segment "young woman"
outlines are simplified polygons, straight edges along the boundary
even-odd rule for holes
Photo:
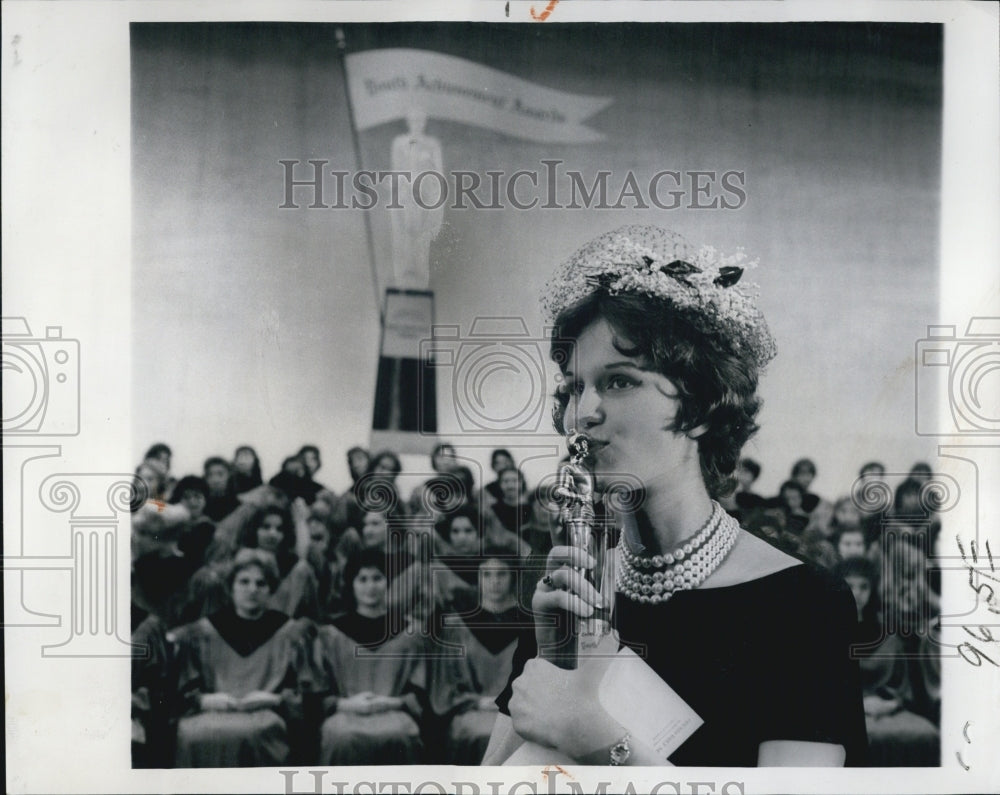
[[[500,485],[500,481],[499,477],[501,472],[506,469],[516,469],[517,467],[512,454],[507,449],[501,448],[497,448],[492,451],[490,464],[491,470],[497,475],[496,479],[485,485],[483,489],[483,496],[486,503],[499,501],[503,499],[503,494]]]
[[[529,503],[526,482],[522,473],[517,468],[511,467],[500,470],[498,474],[498,480],[501,498],[490,506],[487,516],[505,530],[522,538],[529,526],[531,518],[531,507]]]
[[[323,701],[324,720],[321,730],[320,765],[413,764],[420,760],[422,746],[418,724],[426,699],[426,675],[420,636],[405,632],[388,621],[385,553],[375,548],[362,551],[352,558],[345,571],[345,581],[351,601],[351,611],[331,624],[320,628],[315,644],[315,661],[327,694]]]
[[[244,445],[236,448],[231,466],[233,486],[236,494],[241,494],[261,486],[263,482],[259,458],[254,448],[250,446]]]
[[[302,555],[297,554],[296,547],[304,548],[304,544],[297,545],[295,528],[290,512],[276,506],[262,508],[247,525],[244,531],[241,546],[270,552],[277,561],[279,579],[269,599],[269,606],[294,618],[319,619],[319,607],[318,584],[312,568]]]
[[[268,601],[278,584],[278,572],[273,555],[262,550],[242,549],[235,556],[227,581],[232,604],[214,614],[173,631],[167,638],[175,644],[179,674],[178,691],[181,714],[177,730],[176,767],[235,767],[276,765],[287,761],[293,740],[301,732],[304,690],[308,690],[310,651],[301,626],[284,614],[268,608]]]
[[[940,763],[939,732],[934,723],[910,710],[914,695],[914,688],[903,644],[897,635],[887,633],[879,617],[879,586],[877,569],[864,557],[852,557],[840,562],[834,572],[848,583],[855,598],[859,623],[858,638],[854,653],[860,658],[868,739],[868,764],[874,766],[935,766]]]
[[[589,460],[598,488],[623,474],[641,484],[621,519],[621,538],[615,551],[617,574],[612,619],[618,642],[632,646],[648,666],[698,714],[703,722],[668,758],[672,764],[715,766],[835,766],[858,762],[866,744],[858,668],[848,654],[856,623],[855,605],[845,583],[740,529],[712,498],[727,491],[743,445],[756,430],[758,372],[774,354],[774,344],[750,291],[739,285],[741,258],[725,258],[709,247],[693,252],[678,236],[650,227],[627,227],[599,237],[570,258],[550,284],[545,303],[554,322],[553,355],[563,372],[555,413],[557,430],[582,432],[591,440]],[[537,653],[565,644],[566,615],[588,617],[605,601],[579,574],[594,561],[580,549],[554,547],[534,596],[535,634],[521,639],[510,684],[497,700],[502,711],[483,764],[503,762],[525,739],[582,763],[660,765],[666,762],[644,737],[635,737],[604,708],[595,694],[594,660],[583,661],[578,670],[563,670]]]
[[[481,761],[498,714],[495,699],[505,686],[510,673],[518,634],[521,628],[531,626],[531,615],[518,606],[516,566],[518,551],[516,545],[486,547],[479,559],[478,579],[479,606],[472,613],[445,615],[438,635],[445,650],[431,658],[431,700],[435,713],[446,721],[443,762],[451,764],[477,764]]]

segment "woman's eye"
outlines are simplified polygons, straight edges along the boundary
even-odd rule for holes
[[[632,386],[636,383],[633,379],[623,375],[611,375],[606,382],[606,389],[611,390],[619,390]]]

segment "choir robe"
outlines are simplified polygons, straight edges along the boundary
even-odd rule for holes
[[[431,703],[435,713],[449,721],[445,742],[445,764],[477,765],[481,762],[498,713],[495,708],[479,709],[481,697],[496,698],[506,685],[512,669],[512,660],[519,632],[532,625],[532,615],[514,606],[497,614],[481,609],[472,614],[444,616],[438,635],[447,647],[431,659]]]
[[[164,621],[154,615],[148,615],[132,633],[132,739],[133,767],[169,767],[173,759],[170,705],[173,687],[170,678],[171,662]]]
[[[859,650],[862,681],[865,696],[877,695],[900,703],[900,708],[891,714],[876,717],[866,716],[868,740],[868,765],[880,767],[899,766],[936,766],[940,764],[939,730],[930,720],[908,709],[912,698],[912,685],[902,643],[896,635],[881,636],[881,628],[876,622],[862,622],[859,633],[865,646]]]
[[[413,764],[420,762],[423,748],[418,722],[423,712],[426,689],[426,664],[422,655],[423,645],[420,636],[406,632],[389,636],[386,617],[368,618],[352,612],[319,629],[315,643],[314,666],[323,678],[327,694],[322,703],[327,716],[322,725],[320,739],[320,765]],[[336,711],[339,700],[368,691],[380,696],[403,698],[403,709],[365,715]]]
[[[319,590],[317,578],[312,568],[306,560],[297,560],[287,573],[283,573],[283,578],[270,599],[268,605],[271,609],[282,612],[294,618],[307,618],[318,621],[320,615]]]
[[[303,694],[311,691],[310,646],[303,625],[276,611],[268,610],[257,620],[240,619],[230,607],[172,631],[167,638],[175,644],[178,672],[178,695],[182,711],[177,730],[176,767],[231,767],[270,766],[285,763],[288,759],[290,744],[302,731],[303,713]],[[238,700],[255,691],[278,694],[282,700],[278,707],[247,712],[201,711],[199,701],[202,694],[227,693]]]

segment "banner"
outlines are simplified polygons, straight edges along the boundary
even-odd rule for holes
[[[430,51],[406,48],[391,48],[365,51],[346,56],[348,82],[357,128],[363,130],[404,117],[413,109],[422,110],[428,116],[486,128],[524,139],[543,142],[585,143],[603,140],[604,135],[581,123],[612,103],[612,98],[581,95],[547,88],[469,60]]]

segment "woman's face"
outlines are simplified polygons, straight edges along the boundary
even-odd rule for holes
[[[271,591],[267,579],[259,566],[253,565],[244,568],[237,573],[233,582],[232,598],[236,613],[241,617],[248,618],[259,616],[265,610]]]
[[[137,476],[143,480],[147,487],[149,496],[153,496],[159,493],[162,487],[163,479],[161,475],[155,468],[144,463],[137,468]]]
[[[218,495],[225,494],[229,479],[230,472],[227,466],[220,464],[213,464],[206,469],[205,474],[205,480],[208,485],[210,493],[214,495]]]
[[[307,522],[310,538],[310,548],[321,556],[325,555],[329,546],[330,536],[329,531],[323,521],[315,517],[311,517]]]
[[[386,547],[388,530],[385,517],[383,513],[374,511],[366,513],[362,529],[362,538],[363,542],[366,547]]]
[[[451,520],[449,539],[457,554],[462,555],[476,555],[479,551],[479,535],[474,525],[467,516],[458,516]]]
[[[278,550],[284,537],[283,524],[283,520],[281,516],[277,514],[271,513],[265,516],[262,521],[257,530],[257,544],[260,549],[274,553]]]
[[[674,490],[679,483],[702,482],[696,439],[666,429],[674,422],[678,406],[677,389],[668,378],[648,368],[646,361],[621,354],[614,346],[616,336],[606,320],[599,318],[582,332],[576,342],[565,376],[565,386],[570,396],[564,419],[565,428],[587,433],[593,441],[591,448],[598,485],[624,475],[637,478],[648,492]],[[623,347],[628,347],[628,341],[623,339]]]
[[[859,575],[849,575],[844,578],[850,587],[856,602],[859,615],[868,604],[871,596],[871,584],[866,577]]]
[[[515,467],[515,463],[511,457],[504,453],[498,453],[493,456],[491,463],[492,470],[497,473],[506,468],[510,468]]]
[[[385,575],[376,567],[362,567],[354,579],[353,584],[353,590],[356,602],[359,607],[379,610],[384,609],[386,601],[387,583]]]
[[[782,500],[787,507],[789,511],[794,512],[801,510],[802,506],[802,497],[797,489],[789,488],[781,490],[781,496]]]
[[[516,504],[520,498],[520,480],[516,471],[506,471],[500,476],[499,485],[504,501],[509,504]]]
[[[355,451],[350,454],[348,460],[349,466],[352,476],[359,477],[363,475],[367,470],[370,463],[369,455],[362,451]]]
[[[432,468],[438,472],[444,472],[452,470],[456,467],[456,453],[453,447],[446,446],[439,449],[432,458]]]
[[[501,560],[492,558],[483,562],[480,567],[480,587],[482,595],[495,601],[507,598],[513,593],[514,577],[507,563]]]
[[[256,461],[255,454],[251,451],[246,449],[242,449],[236,453],[233,464],[235,469],[242,474],[247,475],[251,474],[254,468]]]
[[[842,559],[854,557],[863,557],[865,553],[864,535],[860,532],[845,532],[840,537],[838,544],[838,553]]]
[[[834,511],[834,518],[838,525],[842,527],[850,527],[859,526],[861,521],[861,516],[857,507],[850,501],[838,503]]]
[[[809,467],[799,467],[793,474],[793,478],[804,490],[808,491],[809,487],[815,478],[815,474]]]
[[[180,501],[188,511],[192,520],[196,520],[202,517],[206,504],[206,498],[202,491],[195,489],[186,489],[182,495]]]

